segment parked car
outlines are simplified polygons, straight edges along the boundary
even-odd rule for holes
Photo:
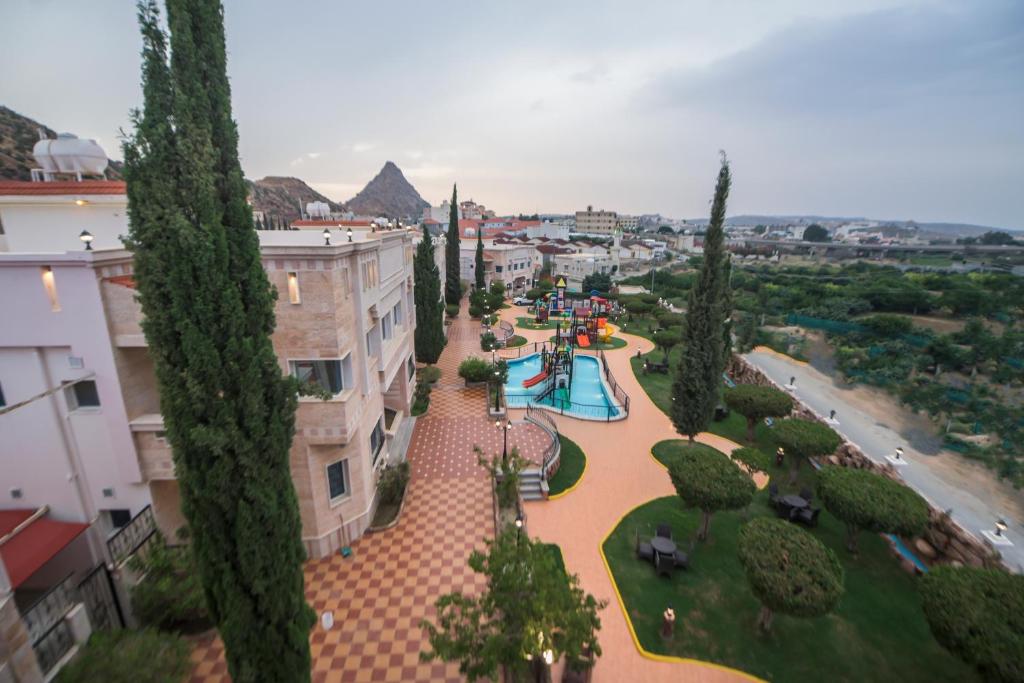
[[[513,305],[526,306],[532,305],[533,301],[524,296],[517,296],[512,301]]]

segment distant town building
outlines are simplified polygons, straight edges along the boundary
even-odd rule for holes
[[[602,210],[594,211],[592,206],[588,206],[586,211],[576,211],[576,230],[580,233],[598,235],[606,235],[610,236],[619,231],[618,218],[617,213],[613,211],[606,211]]]
[[[619,215],[617,221],[619,229],[624,232],[635,232],[639,227],[639,218],[635,216]]]

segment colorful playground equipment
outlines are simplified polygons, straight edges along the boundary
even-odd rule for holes
[[[589,299],[581,300],[565,299],[565,280],[560,277],[554,292],[549,292],[535,302],[536,322],[543,323],[552,320],[558,320],[558,325],[555,342],[560,346],[564,344],[569,346],[588,347],[597,342],[607,342],[618,329],[606,322],[612,308],[611,303],[593,291]],[[564,332],[561,327],[563,321],[566,326]]]
[[[568,404],[571,390],[573,374],[573,346],[569,344],[555,344],[550,351],[545,346],[541,351],[541,371],[535,375],[522,381],[523,388],[532,387],[544,382],[542,390],[537,396],[538,402],[553,394],[551,398],[553,405]]]

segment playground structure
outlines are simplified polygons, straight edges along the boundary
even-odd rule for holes
[[[554,292],[549,292],[534,304],[536,312],[536,322],[543,323],[553,320],[557,321],[556,345],[588,347],[599,341],[607,342],[617,329],[606,321],[611,311],[611,303],[593,291],[587,300],[574,300],[565,298],[565,281],[560,278]],[[563,332],[562,325],[564,321],[566,326]]]
[[[572,385],[574,362],[574,352],[572,344],[555,344],[550,351],[544,346],[541,351],[541,371],[535,375],[522,381],[522,387],[529,388],[544,383],[543,389],[538,396],[538,402],[550,396],[552,405],[568,405]]]

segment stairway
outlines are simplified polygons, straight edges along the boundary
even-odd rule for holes
[[[538,466],[523,470],[520,474],[519,486],[520,490],[520,494],[525,501],[543,500],[545,497],[544,493],[547,486],[546,482],[543,482],[541,475],[541,470]]]

